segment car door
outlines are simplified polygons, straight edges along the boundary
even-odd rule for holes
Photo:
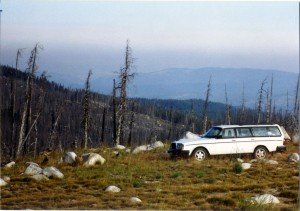
[[[252,133],[250,128],[246,127],[242,127],[240,128],[236,128],[236,132],[237,136],[236,141],[236,149],[237,153],[251,153],[254,151],[255,145],[255,141]]]
[[[224,128],[222,131],[221,136],[216,139],[215,142],[215,154],[232,154],[236,153],[236,133],[234,128]]]

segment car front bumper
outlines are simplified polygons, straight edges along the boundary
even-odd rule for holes
[[[173,149],[169,149],[168,152],[169,154],[170,152],[171,156],[181,156],[188,157],[189,155],[189,151],[187,150],[183,150]]]

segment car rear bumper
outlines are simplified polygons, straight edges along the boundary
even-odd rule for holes
[[[286,151],[286,146],[277,146],[276,151],[278,152],[282,152]]]

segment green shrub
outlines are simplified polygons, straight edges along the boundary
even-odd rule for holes
[[[243,170],[242,164],[238,162],[236,163],[235,163],[233,167],[233,171],[238,174],[242,172]]]

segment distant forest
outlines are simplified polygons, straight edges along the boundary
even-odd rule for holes
[[[27,154],[35,156],[39,153],[50,147],[56,150],[64,151],[79,148],[84,148],[85,144],[90,148],[105,146],[111,147],[115,145],[116,132],[118,125],[118,117],[121,98],[118,89],[112,90],[111,96],[93,92],[88,92],[84,89],[68,89],[56,83],[48,81],[45,75],[31,77],[30,69],[24,72],[8,66],[2,66],[0,75],[1,97],[1,159],[12,159]],[[149,144],[157,140],[167,143],[179,138],[184,132],[189,131],[200,134],[207,130],[210,126],[221,124],[243,124],[274,123],[282,125],[292,134],[296,131],[297,119],[294,113],[297,108],[296,102],[294,112],[287,109],[276,109],[275,104],[271,107],[268,103],[269,99],[263,91],[262,87],[258,87],[258,104],[256,109],[245,108],[243,104],[239,107],[218,103],[209,102],[210,91],[209,82],[204,100],[197,99],[185,100],[168,100],[132,98],[126,100],[126,110],[124,114],[124,126],[122,136],[118,144],[130,146]],[[89,114],[89,123],[84,126],[86,110],[88,108]],[[28,86],[32,87],[28,95]],[[88,107],[84,105],[88,99]],[[85,136],[89,139],[84,143]]]

